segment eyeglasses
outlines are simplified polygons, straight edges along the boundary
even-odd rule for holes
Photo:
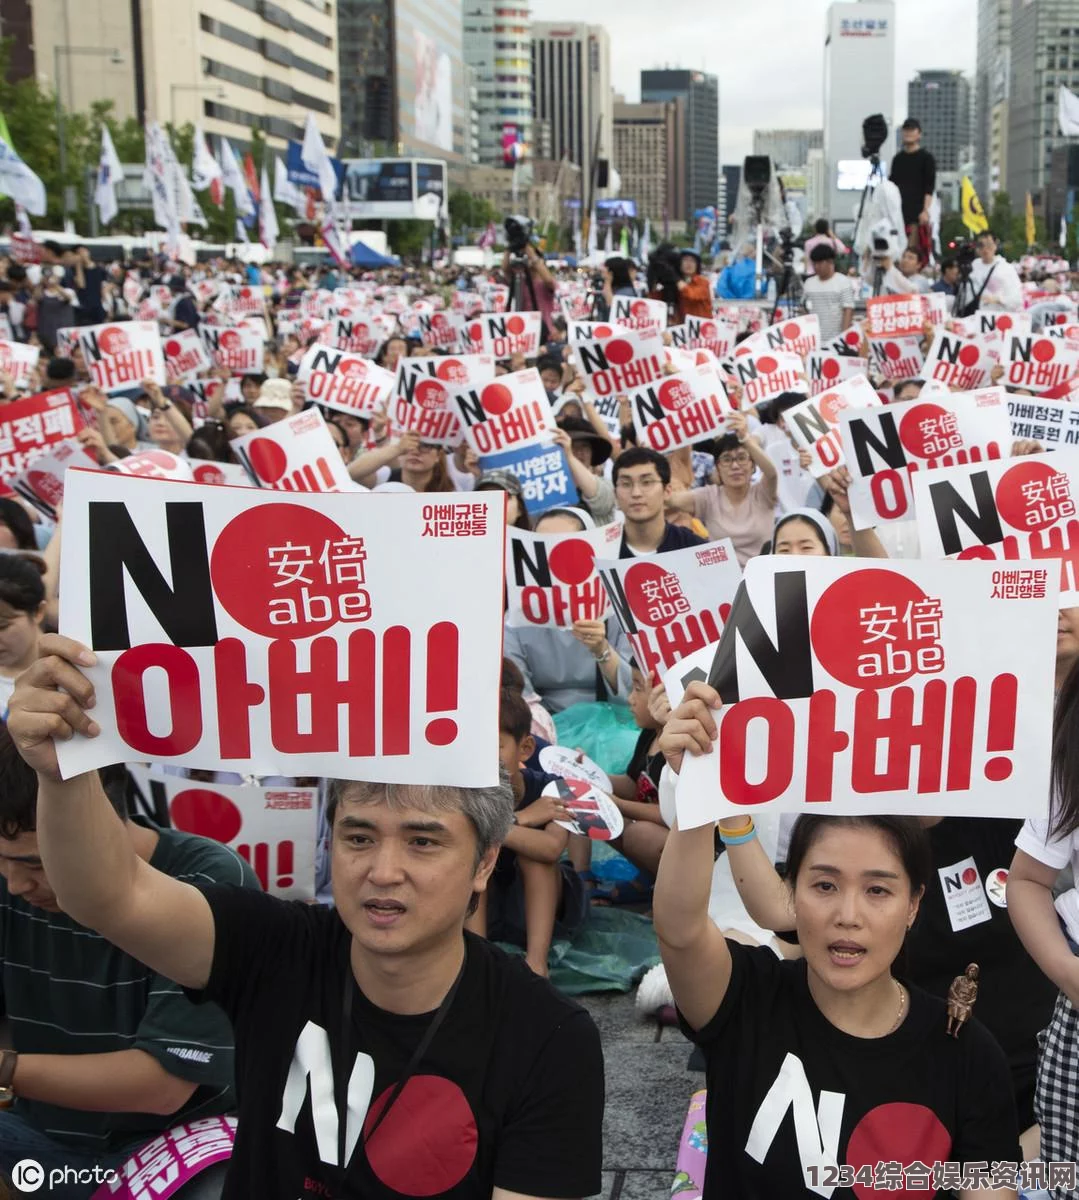
[[[424,442],[419,443],[419,449],[425,451],[436,452],[441,449],[440,445]]]
[[[718,459],[719,464],[726,466],[737,464],[741,465],[749,462],[751,458],[750,453],[743,451],[721,454]]]
[[[638,490],[646,492],[664,484],[660,478],[654,476],[637,479],[628,478],[623,476],[616,482],[616,489],[621,492],[632,493]]]

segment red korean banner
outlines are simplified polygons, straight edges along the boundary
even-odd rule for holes
[[[104,467],[106,471],[135,477],[184,482],[194,482],[194,476],[191,464],[188,460],[166,451],[157,448],[136,453],[117,460]]]
[[[1051,560],[1060,560],[1060,606],[1079,606],[1079,450],[1063,449],[1056,452],[953,467],[926,472],[912,480],[922,556],[1021,562],[1024,568]]]
[[[505,499],[495,493],[438,496],[403,494],[279,496],[272,492],[131,479],[106,473],[73,472],[67,478],[61,571],[65,584],[61,631],[92,648],[99,663],[87,671],[95,686],[99,738],[76,737],[57,747],[63,777],[119,762],[147,760],[244,774],[334,777],[385,782],[489,786],[498,781],[498,692],[502,604]]]
[[[621,544],[622,524],[612,523],[597,529],[558,534],[538,534],[512,527],[507,530],[506,555],[507,625],[511,627],[553,627],[569,632],[575,620],[603,620],[608,614],[608,597],[596,569],[596,559],[608,557]]]
[[[395,375],[357,354],[331,348],[317,343],[309,348],[300,363],[296,378],[304,387],[304,400],[338,411],[367,418],[385,409],[393,393]]]
[[[40,357],[40,348],[23,343],[0,340],[0,373],[9,376],[17,389],[23,390],[31,387],[31,377]]]
[[[766,810],[840,815],[895,814],[914,816],[1038,816],[1046,812],[1058,597],[1054,572],[1033,563],[1033,586],[1024,591],[1003,591],[997,564],[874,560],[760,556],[750,561],[720,642],[679,663],[663,681],[673,706],[691,681],[700,679],[716,687],[725,705],[715,715],[720,734],[710,754],[684,757],[675,792],[679,828],[694,828],[720,818]]]
[[[987,344],[981,339],[963,337],[938,330],[924,364],[923,377],[926,381],[936,381],[966,391],[979,389],[991,385],[991,372],[996,364]]]
[[[167,382],[167,378],[162,344],[156,323],[136,321],[87,327],[79,330],[79,344],[93,383],[107,393],[118,392],[141,384],[143,380],[150,379],[162,385]]]
[[[802,359],[796,354],[767,351],[738,357],[733,360],[734,379],[742,388],[740,407],[745,408],[776,397],[785,391],[799,391],[805,393],[808,389],[804,376],[804,365]]]
[[[461,352],[467,343],[465,319],[459,315],[445,312],[424,313],[415,314],[415,322],[424,347]]]
[[[466,332],[469,343],[478,352],[490,355],[497,359],[506,359],[518,354],[530,359],[539,355],[542,320],[541,314],[537,312],[522,312],[505,315],[485,313],[468,321]]]
[[[1007,340],[1002,364],[1005,370],[1003,383],[1010,388],[1024,389],[1039,393],[1052,390],[1079,376],[1079,347],[1062,338],[1046,335],[1033,335],[1025,337],[1010,336]]]
[[[253,483],[260,487],[292,492],[324,492],[356,490],[322,415],[317,409],[308,409],[249,434],[233,439],[230,447],[245,467]]]
[[[71,437],[84,426],[74,395],[69,389],[59,389],[0,405],[0,480],[9,480],[24,470],[28,463],[45,449]]]
[[[460,444],[463,435],[459,418],[451,402],[451,393],[462,388],[487,384],[495,379],[495,360],[489,355],[462,355],[402,358],[398,365],[394,385],[392,405],[392,419],[395,430],[417,432],[423,441],[451,449]]]
[[[871,339],[890,339],[900,337],[922,337],[927,317],[926,306],[922,297],[914,294],[900,294],[869,298],[866,302],[866,332]]]
[[[924,355],[922,350],[920,337],[896,338],[883,339],[869,339],[870,361],[873,372],[885,380],[894,383],[902,380],[920,378],[924,365]]]
[[[728,413],[734,411],[714,365],[707,364],[692,367],[631,392],[629,397],[638,444],[664,453],[721,435],[725,430]]]
[[[163,343],[163,347],[167,376],[170,383],[182,382],[191,377],[207,372],[213,364],[204,342],[197,330],[187,329],[167,336]]]
[[[99,465],[95,458],[86,451],[76,439],[70,438],[56,443],[43,453],[30,459],[24,471],[11,479],[9,483],[15,492],[50,520],[55,520],[58,509],[63,500],[64,476],[68,467],[77,467],[89,470],[99,470]]]
[[[757,355],[764,353],[797,355],[800,359],[821,348],[819,318],[815,313],[795,318],[791,318],[767,327],[738,345],[734,351],[736,360],[740,355]]]
[[[596,564],[616,616],[632,646],[637,664],[649,680],[719,639],[743,575],[731,539],[722,540],[646,558],[601,560]]]
[[[668,309],[665,301],[626,296],[613,296],[610,312],[610,320],[626,329],[638,331],[653,331],[660,332],[665,329],[668,323]]]
[[[660,333],[621,332],[610,338],[575,344],[574,354],[591,392],[599,398],[626,394],[661,378],[664,374],[665,350]]]
[[[547,442],[557,429],[549,399],[538,371],[533,367],[518,372],[500,376],[485,384],[451,392],[451,403],[459,417],[462,431],[470,447],[481,457]]]
[[[841,354],[830,351],[821,351],[809,354],[806,358],[806,372],[809,384],[810,395],[819,395],[843,382],[868,373],[868,359]]]
[[[228,369],[234,376],[262,373],[264,365],[264,336],[262,332],[247,326],[217,327],[203,323],[200,327],[200,333],[215,366]]]
[[[840,421],[845,459],[853,479],[849,491],[854,529],[864,529],[882,523],[914,519],[910,479],[914,473],[938,467],[1003,458],[1010,452],[1012,438],[1004,388],[995,387],[972,392],[954,393],[879,407],[841,411]]]
[[[882,406],[880,399],[864,375],[857,375],[823,393],[789,409],[783,415],[785,426],[795,446],[809,451],[811,457],[810,472],[816,479],[845,464],[840,424],[840,413],[847,409],[862,409]]]

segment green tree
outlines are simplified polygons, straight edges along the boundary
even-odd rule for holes
[[[431,242],[432,225],[429,221],[402,219],[386,221],[386,229],[388,242],[392,252],[398,255],[403,259],[408,258],[418,259]]]
[[[486,198],[474,195],[462,189],[451,189],[448,204],[451,228],[454,233],[466,234],[471,231],[482,231],[490,222],[497,222],[498,214],[495,208]]]

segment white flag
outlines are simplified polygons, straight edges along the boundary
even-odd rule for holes
[[[208,222],[182,167],[177,163],[175,167],[175,175],[181,222],[207,227]]]
[[[264,158],[261,173],[260,190],[259,233],[260,241],[272,252],[276,244],[280,231],[274,207],[274,202],[269,183],[269,177]]]
[[[178,247],[181,234],[179,206],[176,189],[175,172],[172,167],[175,157],[166,136],[157,122],[147,122],[145,129],[145,150],[146,166],[144,178],[152,193],[154,218],[156,225],[168,232],[167,248],[172,252]]]
[[[101,223],[107,225],[112,221],[119,211],[115,185],[123,179],[122,166],[114,146],[108,126],[103,124],[101,132],[101,146],[98,173],[94,196],[94,202],[98,210]]]
[[[1077,96],[1065,86],[1060,86],[1058,93],[1058,117],[1061,134],[1068,137],[1079,135],[1079,96]]]
[[[236,225],[236,240],[243,244],[249,244],[249,239],[242,219],[237,216]]]
[[[21,158],[13,145],[0,133],[0,194],[9,196],[34,216],[44,216],[46,212],[46,191],[42,181]],[[3,130],[7,132],[5,123]]]
[[[193,185],[196,190],[201,191],[209,189],[215,181],[222,178],[222,169],[210,151],[202,128],[196,124],[194,138]]]
[[[222,183],[233,192],[237,214],[241,217],[247,217],[255,214],[255,208],[241,167],[227,138],[222,138],[221,143]]]
[[[1059,237],[1059,244],[1062,249],[1066,247],[1067,239],[1067,221],[1065,216],[1063,213],[1061,217]]]
[[[290,205],[297,213],[302,215],[306,207],[303,195],[293,182],[289,179],[287,169],[281,158],[274,157],[274,178],[273,199],[281,203]]]
[[[333,164],[324,144],[323,139],[313,115],[308,112],[301,154],[304,166],[318,177],[323,200],[328,206],[333,206],[337,188],[337,179]]]
[[[612,232],[613,226],[609,224],[607,227],[605,235],[603,253],[609,257],[613,252],[613,245]]]
[[[590,216],[589,225],[589,229],[586,250],[586,256],[589,258],[593,257],[598,251],[598,231],[596,213],[594,206]]]
[[[651,252],[651,237],[650,218],[646,218],[638,253],[638,260],[641,262],[646,262]]]

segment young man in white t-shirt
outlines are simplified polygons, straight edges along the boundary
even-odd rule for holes
[[[807,308],[819,317],[821,342],[827,344],[851,326],[853,318],[855,301],[853,286],[850,280],[836,272],[836,251],[831,245],[822,243],[815,246],[809,256],[814,268],[814,274],[805,280],[803,290]]]

